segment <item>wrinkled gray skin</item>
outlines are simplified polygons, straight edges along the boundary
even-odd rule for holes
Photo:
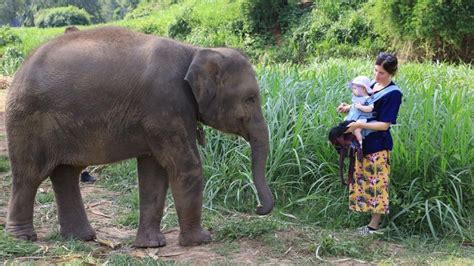
[[[166,242],[160,227],[167,189],[171,186],[180,225],[180,245],[196,245],[210,241],[210,233],[201,227],[203,176],[202,166],[196,143],[198,122],[203,123],[224,132],[240,135],[250,142],[252,154],[252,170],[261,205],[257,207],[257,214],[265,215],[273,209],[273,197],[263,175],[268,152],[268,131],[261,111],[259,91],[254,71],[248,60],[237,51],[225,48],[207,49],[184,44],[171,40],[133,32],[115,26],[85,31],[72,32],[48,42],[36,50],[24,63],[17,73],[9,90],[6,109],[6,126],[13,181],[6,231],[17,238],[32,240],[37,238],[33,225],[33,203],[38,186],[49,176],[55,193],[61,235],[90,241],[96,236],[88,221],[79,189],[79,174],[88,165],[106,164],[130,158],[137,158],[140,201],[140,219],[135,245],[139,247],[165,246]]]

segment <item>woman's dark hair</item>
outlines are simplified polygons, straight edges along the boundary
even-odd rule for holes
[[[377,56],[375,64],[384,67],[382,68],[390,74],[394,76],[397,71],[398,66],[398,62],[397,57],[389,53],[382,52]]]

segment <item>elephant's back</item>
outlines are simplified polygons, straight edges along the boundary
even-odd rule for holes
[[[63,102],[81,100],[76,97],[80,95],[85,97],[101,90],[112,88],[119,89],[128,85],[136,84],[140,77],[137,73],[141,73],[145,66],[147,44],[152,40],[151,36],[133,32],[118,27],[106,27],[97,29],[69,33],[51,40],[38,48],[28,57],[15,75],[8,98],[39,100],[46,104],[45,98],[52,104],[57,104],[54,99],[59,99]]]
[[[66,76],[69,78],[74,75],[100,73],[106,71],[119,71],[126,68],[130,64],[139,61],[143,61],[146,57],[144,50],[146,50],[147,43],[152,40],[151,36],[129,31],[125,29],[113,27],[107,27],[96,29],[76,32],[63,35],[52,40],[46,43],[36,50],[25,62],[24,66],[29,75],[33,75],[40,72],[43,76],[47,75],[50,80],[56,77]]]

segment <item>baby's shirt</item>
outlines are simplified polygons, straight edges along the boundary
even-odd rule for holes
[[[356,103],[361,103],[359,104],[365,105],[366,102],[369,97],[370,96],[355,96],[355,94],[352,98],[352,104],[348,114],[344,119],[345,120],[352,120],[367,119],[373,117],[372,112],[364,112],[360,110],[355,107]]]
[[[353,105],[357,103],[359,103],[363,105],[364,105],[366,101],[369,97],[370,96],[357,96],[353,95],[352,99],[352,103]]]

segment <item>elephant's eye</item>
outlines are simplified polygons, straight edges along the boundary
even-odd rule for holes
[[[245,103],[250,104],[254,103],[256,102],[256,98],[253,94],[252,96],[250,96],[245,99]]]

